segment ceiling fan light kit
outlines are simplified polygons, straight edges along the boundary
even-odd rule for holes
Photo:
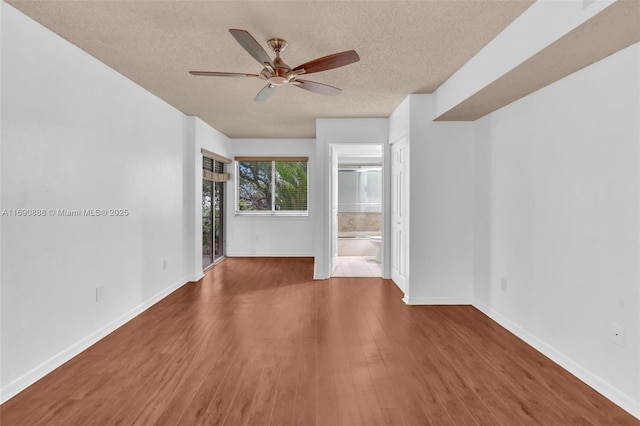
[[[229,31],[236,40],[251,56],[263,66],[262,71],[258,74],[204,71],[190,71],[189,73],[196,76],[241,77],[259,78],[266,81],[267,85],[258,93],[254,100],[258,102],[267,100],[277,86],[291,85],[315,93],[328,96],[333,96],[341,93],[341,89],[321,83],[300,79],[300,75],[315,73],[341,67],[359,61],[359,55],[353,50],[345,51],[312,60],[293,68],[286,64],[282,59],[280,55],[286,48],[288,44],[284,39],[278,38],[269,39],[267,43],[276,55],[273,60],[248,31],[238,29],[230,29]]]

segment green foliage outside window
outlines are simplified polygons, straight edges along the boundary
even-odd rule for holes
[[[238,211],[297,212],[307,212],[308,208],[307,179],[307,161],[239,161],[238,166]]]

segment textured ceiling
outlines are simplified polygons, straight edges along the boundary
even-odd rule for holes
[[[355,117],[388,117],[408,93],[431,93],[450,76],[531,5],[530,1],[235,1],[8,1],[12,5],[188,115],[195,115],[230,137],[314,138],[316,118]],[[354,48],[360,56],[360,62],[341,68],[310,75],[304,78],[342,88],[344,92],[334,97],[326,97],[292,87],[280,87],[267,102],[257,103],[252,100],[265,83],[260,79],[199,77],[189,75],[188,70],[204,70],[259,73],[262,67],[229,35],[228,28],[246,29],[268,50],[266,40],[275,37],[285,38],[289,44],[282,57],[292,68],[311,59]]]

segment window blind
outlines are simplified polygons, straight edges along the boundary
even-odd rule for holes
[[[229,164],[233,161],[232,160],[223,156],[220,155],[212,152],[205,149],[201,149],[202,156],[211,159],[216,160],[222,163]]]
[[[210,156],[205,156],[203,152],[203,179],[214,182],[221,182],[228,181],[230,177],[230,173],[225,173],[224,169],[226,163]]]
[[[236,210],[240,213],[245,212],[262,212],[292,214],[306,214],[308,210],[308,157],[235,157],[237,164],[237,178],[236,182],[237,200]]]

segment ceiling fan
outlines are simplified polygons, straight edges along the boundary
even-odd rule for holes
[[[292,68],[283,61],[280,56],[287,46],[287,42],[279,38],[268,39],[268,44],[275,53],[275,57],[273,60],[249,32],[239,29],[229,29],[231,34],[246,51],[264,67],[259,74],[201,71],[189,71],[191,75],[200,76],[231,77],[243,77],[258,78],[267,81],[267,85],[257,94],[254,101],[264,101],[268,99],[276,87],[290,85],[318,94],[332,96],[340,93],[341,89],[326,84],[300,79],[299,76],[341,67],[359,61],[359,55],[353,50],[337,53],[309,61],[296,67]]]

